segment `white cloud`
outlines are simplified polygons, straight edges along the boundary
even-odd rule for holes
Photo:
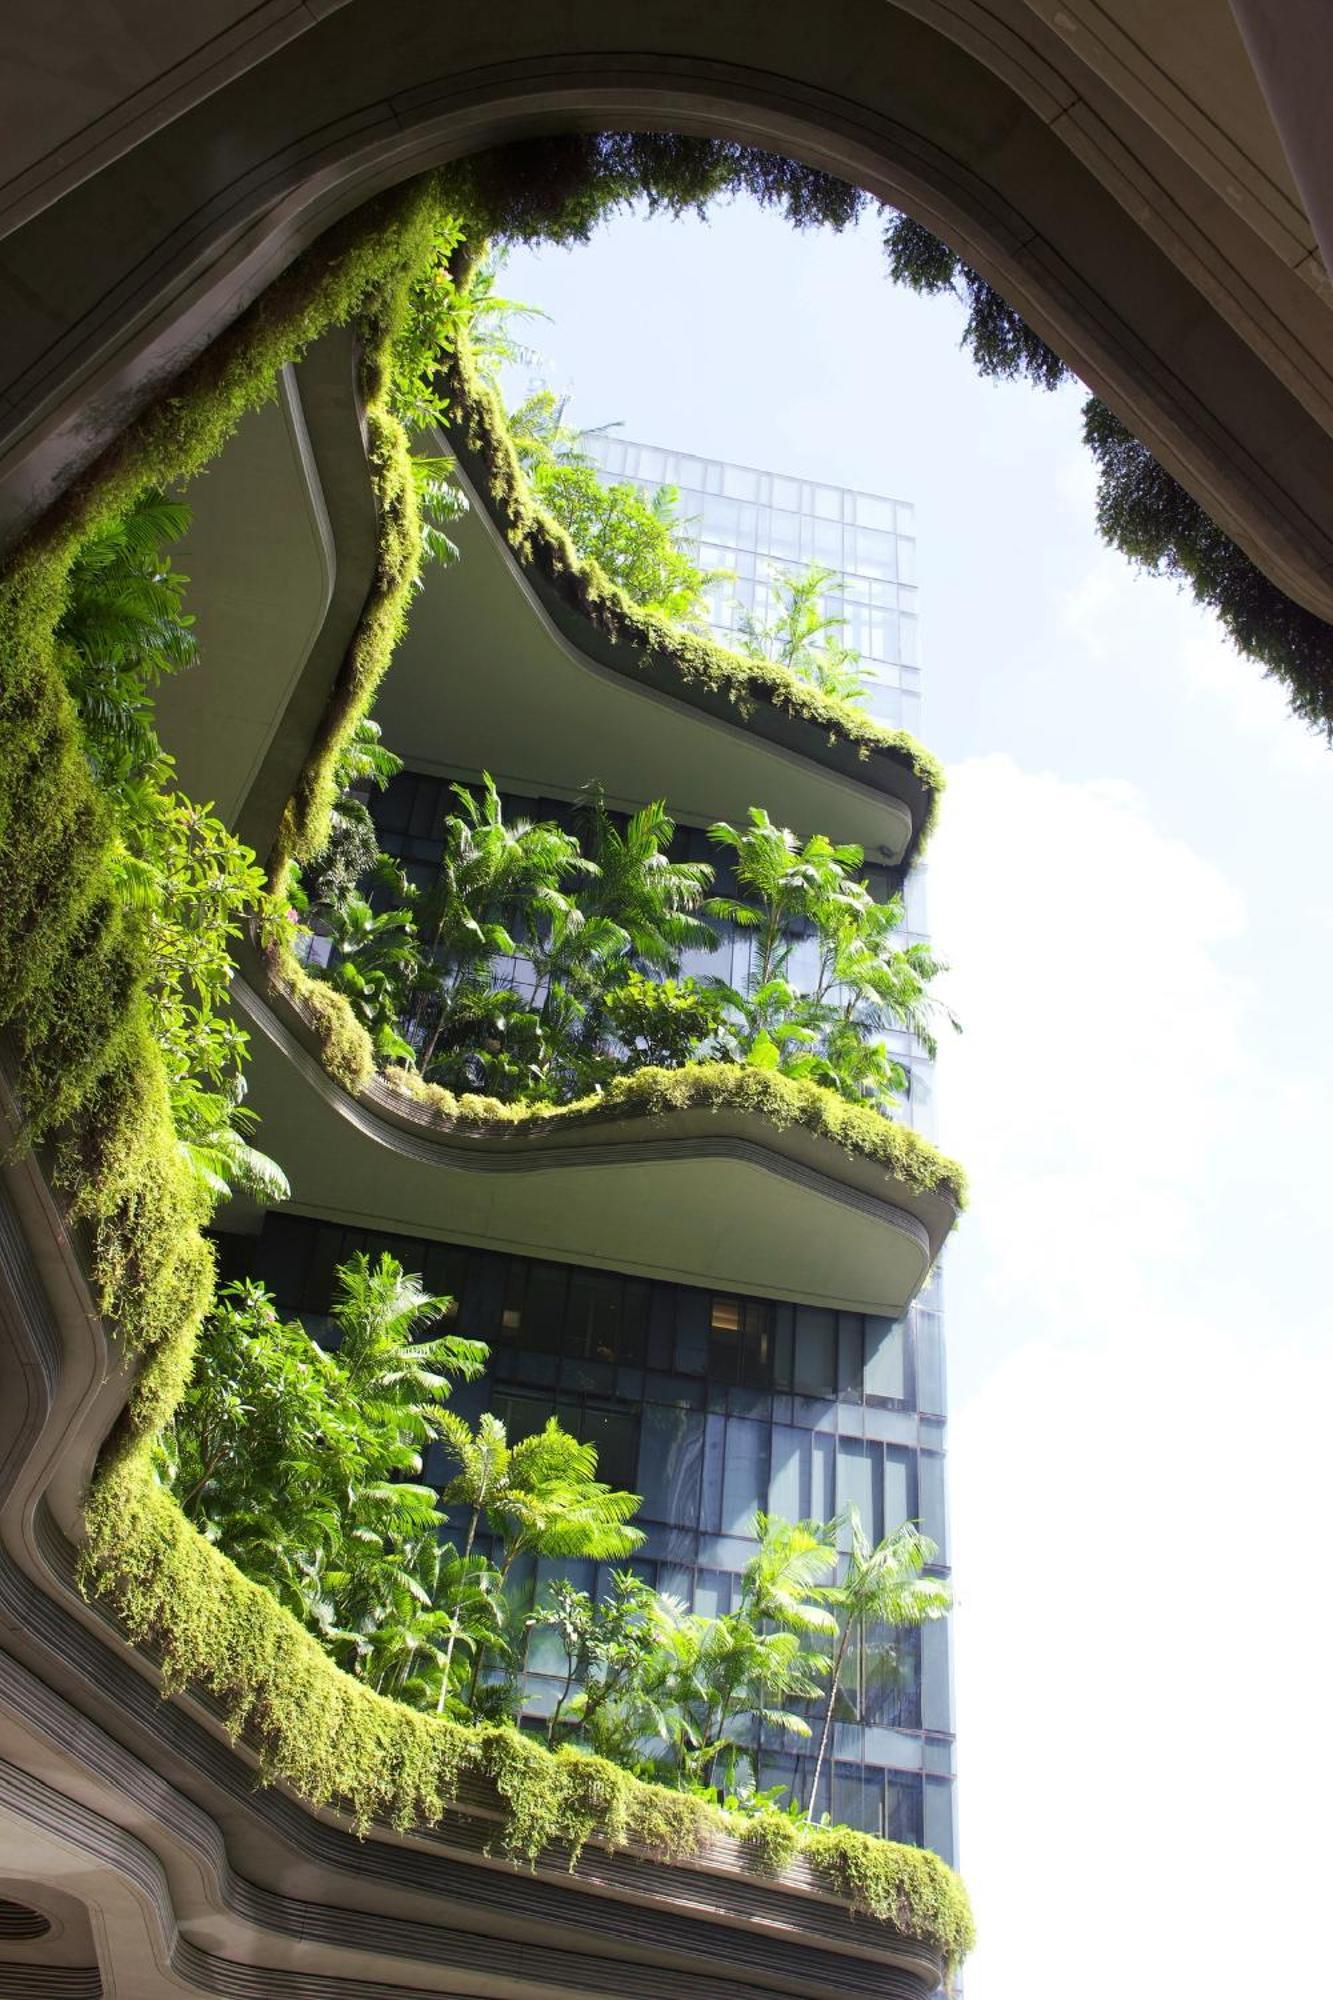
[[[1239,896],[1213,866],[1154,826],[1138,793],[1121,782],[1070,783],[993,756],[958,766],[931,866],[932,924],[956,966],[951,999],[969,1025],[941,1068],[942,1135],[971,1168],[975,1203],[950,1262],[950,1340],[996,1357],[954,1416],[952,1466],[963,1857],[983,1937],[967,1986],[971,2000],[1123,2000],[1128,1993],[1240,2000],[1278,1986],[1302,1918],[1322,1905],[1323,1814],[1333,1770],[1324,1685],[1332,1632],[1322,1571],[1333,1352],[1318,1325],[1282,1326],[1265,1286],[1280,1244],[1249,1225],[1235,1191],[1236,1157],[1271,1148],[1294,1179],[1323,1156],[1326,1124],[1277,1051],[1252,1046],[1248,986],[1229,969],[1247,922]]]
[[[984,1236],[991,1286],[1011,1294],[1035,1283],[1101,1324],[1104,1287],[1096,1266],[1110,1244],[1132,1245],[1137,1259],[1176,1247],[1189,1222],[1180,1194],[1207,1159],[1240,1086],[1242,992],[1236,978],[1218,968],[1212,949],[1240,932],[1244,915],[1229,885],[1185,845],[1157,833],[1134,789],[1113,780],[1081,785],[1023,772],[1006,756],[973,760],[951,772],[948,807],[931,859],[932,924],[953,965],[948,994],[965,1032],[945,1048],[939,1083],[945,1141],[966,1160],[976,1188],[976,1218],[966,1225]]]

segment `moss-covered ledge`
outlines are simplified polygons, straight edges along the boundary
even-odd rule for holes
[[[495,1845],[520,1862],[573,1869],[588,1842],[610,1851],[628,1847],[673,1862],[734,1869],[738,1862],[810,1893],[806,1883],[898,1936],[937,1952],[953,1967],[972,1947],[973,1925],[966,1892],[957,1876],[933,1853],[842,1828],[804,1826],[776,1815],[736,1820],[705,1801],[640,1780],[599,1758],[566,1748],[554,1753],[511,1727],[455,1724],[380,1696],[336,1667],[313,1638],[268,1592],[250,1581],[190,1524],[155,1475],[148,1446],[131,1445],[103,1467],[88,1502],[79,1576],[84,1588],[112,1605],[127,1636],[159,1658],[164,1693],[199,1691],[217,1708],[228,1730],[255,1759],[263,1782],[284,1784],[310,1805],[343,1813],[364,1835],[379,1824],[402,1831],[440,1828],[452,1807],[482,1808],[495,1822]]]
[[[874,1163],[914,1195],[938,1197],[959,1212],[967,1204],[965,1169],[918,1133],[813,1083],[725,1061],[696,1062],[674,1069],[645,1067],[612,1079],[604,1091],[560,1105],[507,1103],[482,1095],[458,1095],[399,1065],[377,1070],[372,1042],[344,997],[303,970],[287,952],[268,951],[259,962],[258,981],[264,998],[295,1024],[332,1079],[351,1094],[378,1109],[392,1108],[406,1121],[448,1133],[502,1140],[524,1134],[533,1138],[627,1118],[653,1119],[684,1111],[753,1113],[778,1131],[796,1126],[832,1143],[847,1154]]]
[[[912,835],[901,861],[907,867],[918,857],[933,828],[945,780],[941,764],[911,734],[882,725],[855,703],[829,696],[777,662],[749,658],[635,604],[595,561],[580,557],[563,526],[537,501],[518,459],[502,408],[474,366],[464,340],[440,372],[449,412],[444,433],[474,493],[487,509],[547,610],[568,639],[604,666],[725,720],[760,729],[784,747],[899,800],[911,811]]]

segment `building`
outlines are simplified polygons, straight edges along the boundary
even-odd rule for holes
[[[825,1112],[703,1075],[667,1106],[616,1099],[577,1120],[438,1113],[378,1074],[350,1076],[311,1001],[245,950],[232,994],[250,1036],[249,1099],[294,1191],[280,1212],[238,1201],[218,1218],[224,1269],[255,1273],[318,1333],[330,1305],[333,1268],[353,1247],[384,1245],[458,1303],[457,1325],[491,1345],[488,1379],[453,1396],[462,1414],[492,1407],[518,1436],[552,1413],[597,1447],[606,1479],[643,1494],[643,1574],[705,1612],[729,1607],[758,1509],[825,1518],[854,1498],[874,1535],[917,1516],[943,1541],[943,1364],[929,1275],[958,1209],[957,1172],[924,1142],[899,1145],[872,1112],[827,1130]],[[73,1581],[79,1500],[109,1405],[74,1396],[95,1315],[79,1307],[80,1249],[42,1196],[41,1162],[15,1169],[7,1296],[56,1302],[11,1311],[6,1332],[33,1397],[13,1414],[39,1440],[87,1409],[55,1494],[49,1454],[23,1455],[7,1518],[50,1520],[38,1545],[18,1538],[3,1574],[21,1624],[3,1750],[22,1777],[0,1848],[0,1890],[50,1925],[22,1941],[24,1979],[109,1964],[123,1987],[156,1995],[160,1962],[205,1991],[225,1961],[261,1968],[266,1992],[492,1991],[521,1996],[856,1992],[869,1952],[884,1990],[925,1999],[944,1966],[934,1934],[867,1920],[808,1873],[759,1879],[724,1848],[697,1858],[599,1845],[596,1812],[574,1867],[558,1843],[537,1853],[535,1878],[490,1853],[506,1814],[504,1784],[480,1777],[421,1826],[391,1834],[392,1791],[372,1825],[367,1866],[335,1773],[313,1849],[298,1802],[313,1782],[290,1764],[302,1727],[279,1684],[264,1696],[268,1768],[292,1771],[285,1793],[253,1788],[260,1742],[211,1644],[189,1669],[216,1690],[164,1703],[131,1639]],[[931,768],[890,732],[861,742],[774,700],[755,667],[743,715],[728,692],[690,677],[659,636],[603,627],[541,536],[514,549],[484,406],[461,412],[447,439],[471,498],[454,567],[430,574],[376,704],[385,737],[410,763],[377,800],[382,844],[428,878],[451,783],[491,770],[507,795],[558,817],[589,778],[602,778],[613,811],[666,796],[688,851],[708,824],[762,801],[777,821],[861,845],[887,885],[913,853],[933,797]],[[366,598],[339,582],[375,574],[358,552],[368,472],[349,339],[336,332],[311,351],[190,492],[195,514],[182,553],[201,644],[198,669],[164,693],[158,716],[183,786],[267,846]],[[932,1634],[900,1644],[891,1674],[877,1653],[860,1660],[818,1805],[852,1830],[953,1852],[948,1670]],[[196,1643],[174,1623],[189,1593],[167,1585],[146,1630],[160,1652]],[[147,1489],[126,1494],[103,1555],[116,1568],[155,1489],[146,1460]],[[781,1743],[762,1743],[762,1784],[808,1782]],[[186,1894],[210,1852],[252,1885],[239,1901],[216,1870]],[[532,1706],[554,1697],[540,1641],[530,1657]],[[173,1884],[146,1917],[135,1885],[145,1868]],[[374,1700],[353,1681],[329,1691],[319,1701]],[[39,1352],[66,1356],[39,1395]],[[154,1571],[163,1546],[150,1531],[141,1558]]]
[[[828,1519],[853,1502],[874,1541],[914,1519],[947,1556],[944,1353],[937,1282],[901,1317],[887,1295],[867,1311],[845,1311],[798,1288],[785,1298],[702,1283],[697,1268],[652,1277],[617,1269],[598,1244],[596,1265],[527,1255],[336,1220],[316,1212],[272,1214],[232,1267],[263,1279],[284,1309],[325,1330],[332,1268],[355,1250],[385,1248],[457,1302],[456,1327],[492,1346],[486,1377],[454,1392],[450,1405],[472,1419],[491,1408],[518,1439],[552,1416],[598,1448],[600,1472],[614,1486],[642,1494],[647,1541],[634,1566],[656,1588],[710,1614],[734,1609],[757,1511],[788,1519]],[[816,1806],[839,1822],[955,1856],[952,1725],[947,1625],[868,1642]],[[751,594],[766,589],[766,558],[784,547],[764,500],[791,488],[793,548],[859,556],[867,568],[845,576],[843,600],[886,631],[868,565],[899,574],[907,534],[873,526],[895,502],[626,445],[606,446],[608,475],[630,453],[645,484],[671,483],[698,464],[700,485],[682,489],[687,512],[698,515],[704,562],[736,571]],[[447,712],[424,726],[421,694],[439,644],[429,614],[414,621],[380,705],[386,741],[407,767],[369,800],[382,847],[426,890],[439,870],[441,823],[456,806],[452,785],[481,776],[438,752],[460,738]],[[624,799],[623,755],[607,766],[567,765],[535,736],[527,769],[503,775],[506,808],[515,818],[560,818],[586,777]],[[721,925],[718,951],[687,951],[683,969],[744,986],[750,946],[736,925]],[[777,1741],[765,1749],[763,1781],[807,1798],[813,1755]],[[462,524],[460,571],[430,588],[443,622],[481,560],[482,518]],[[880,707],[919,700],[919,671],[888,656],[886,645],[876,659]],[[930,1066],[908,1036],[890,1036],[914,1080],[902,1116],[926,1123]],[[532,1652],[529,1697],[537,1713],[556,1699],[558,1654],[549,1638]],[[678,857],[717,862],[703,827],[679,816]],[[581,1587],[605,1591],[609,1568],[582,1563],[571,1572]],[[866,872],[883,897],[902,873],[879,857]],[[906,585],[889,615],[915,629],[915,591]],[[729,490],[742,478],[756,483],[759,502],[734,501]],[[721,589],[713,628],[728,637],[730,603]],[[539,1563],[528,1584],[536,1598],[554,1567]],[[666,803],[676,813],[678,767]],[[837,545],[822,531],[834,514]],[[800,824],[800,839],[824,828]]]
[[[970,1933],[963,1894],[933,1854],[844,1835],[769,1846],[507,1737],[457,1739],[351,1680],[189,1528],[160,1483],[152,1451],[187,1364],[204,1256],[152,1038],[152,987],[106,804],[75,723],[58,638],[65,561],[142,486],[192,482],[188,569],[204,659],[158,710],[183,786],[265,857],[301,832],[341,724],[383,661],[401,593],[403,491],[374,421],[373,299],[411,225],[414,175],[533,141],[499,219],[526,228],[596,131],[711,133],[814,164],[917,216],[1020,312],[1248,559],[1318,658],[1333,604],[1333,362],[1327,276],[1333,214],[1326,114],[1327,9],[1239,0],[930,6],[846,0],[830,33],[811,36],[809,9],[491,5],[450,27],[429,0],[183,10],[146,0],[71,27],[61,10],[11,33],[0,208],[0,716],[0,1067],[0,1989],[33,1997],[258,1993],[270,2000],[387,2000],[427,1992],[513,2000],[928,1998]],[[356,1232],[409,1244],[494,1332],[493,1385],[515,1417],[555,1401],[650,1493],[655,1563],[720,1603],[760,1493],[815,1512],[846,1489],[872,1512],[934,1515],[941,1411],[926,1289],[961,1200],[958,1174],[920,1141],[762,1085],[711,1076],[571,1115],[509,1119],[415,1097],[382,1075],[330,1010],[241,943],[234,999],[251,1037],[251,1098],[296,1190],[289,1218],[233,1207],[228,1250],[317,1317],[327,1263]],[[483,412],[467,410],[448,438],[473,499],[457,571],[425,589],[379,711],[415,772],[404,841],[429,849],[440,786],[489,768],[508,794],[563,803],[601,774],[614,809],[665,796],[690,829],[764,801],[778,821],[858,844],[890,873],[910,866],[935,803],[930,760],[782,699],[760,671],[711,670],[605,597],[519,504]],[[873,1689],[876,1720],[848,1723],[835,1755],[834,1810],[948,1847],[948,1713],[926,1705],[947,1683],[923,1656],[918,1688]],[[901,574],[862,599],[886,702],[914,699]],[[814,555],[841,535],[889,531],[814,507]]]

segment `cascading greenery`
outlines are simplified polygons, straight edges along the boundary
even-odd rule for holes
[[[453,1331],[423,1333],[448,1322],[453,1302],[430,1294],[389,1255],[356,1254],[335,1273],[329,1352],[297,1322],[283,1322],[263,1287],[249,1280],[230,1287],[213,1312],[191,1384],[159,1449],[159,1464],[187,1519],[293,1613],[347,1673],[417,1709],[458,1720],[519,1721],[528,1705],[525,1675],[534,1639],[543,1652],[531,1664],[564,1677],[544,1730],[547,1747],[578,1746],[646,1779],[749,1814],[773,1809],[784,1787],[762,1790],[764,1741],[810,1741],[809,1703],[826,1704],[807,1804],[815,1801],[837,1702],[848,1712],[844,1681],[850,1646],[875,1631],[881,1654],[892,1658],[899,1630],[948,1613],[949,1585],[924,1571],[937,1551],[910,1523],[872,1547],[854,1510],[825,1524],[755,1516],[755,1552],[742,1572],[734,1608],[715,1617],[696,1612],[622,1568],[600,1601],[560,1577],[531,1599],[533,1561],[624,1562],[644,1540],[632,1521],[640,1500],[597,1479],[597,1452],[555,1421],[516,1440],[491,1412],[472,1425],[446,1406],[451,1384],[479,1374],[487,1349]],[[449,1469],[441,1491],[421,1482],[425,1447],[440,1446]],[[458,1542],[443,1539],[441,1505],[462,1519]],[[850,1551],[838,1579],[840,1536]]]
[[[354,322],[361,336],[371,469],[382,526],[375,585],[272,860],[276,877],[325,849],[341,761],[402,629],[423,550],[445,556],[453,498],[429,465],[413,465],[401,419],[415,285],[438,264],[461,215],[474,237],[490,231],[506,198],[516,228],[534,230],[553,184],[536,189],[522,163],[490,162],[431,176],[379,199],[329,232],[142,412],[51,508],[10,557],[0,581],[0,836],[8,890],[0,915],[0,1021],[30,1136],[50,1139],[53,1174],[73,1221],[85,1225],[97,1300],[140,1363],[130,1402],[87,1497],[81,1581],[115,1605],[130,1636],[157,1649],[167,1690],[190,1681],[214,1695],[230,1727],[260,1750],[263,1771],[311,1801],[401,1826],[437,1819],[470,1774],[487,1778],[504,1804],[502,1836],[513,1851],[534,1857],[547,1842],[637,1841],[673,1857],[695,1852],[726,1824],[698,1801],[645,1785],[600,1760],[564,1750],[554,1758],[508,1729],[464,1729],[376,1694],[367,1678],[412,1688],[426,1650],[417,1634],[360,1674],[340,1672],[312,1633],[196,1530],[163,1484],[153,1443],[181,1406],[199,1325],[212,1293],[212,1259],[202,1233],[222,1169],[237,1168],[231,1140],[219,1140],[211,1162],[184,1151],[155,1014],[147,928],[128,888],[132,851],[95,757],[93,680],[82,674],[73,610],[99,545],[122,534],[152,493],[173,493],[217,453],[243,415],[271,395],[277,373],[329,327]],[[612,148],[594,201],[575,189],[550,226],[561,231],[627,193],[632,175],[645,174],[667,204],[684,206],[736,185],[783,204],[794,221],[838,218],[841,185],[742,148],[704,158],[692,144],[648,141]],[[807,1849],[836,1894],[959,1958],[971,1940],[962,1888],[935,1857],[839,1830],[811,1834]],[[366,1057],[345,1009],[324,1014],[325,1045],[347,1081],[364,1077]],[[824,1102],[796,1105],[757,1074],[748,1095],[768,1116],[834,1119]],[[754,1840],[756,1858],[777,1866],[794,1851],[787,1837]],[[696,642],[708,671],[725,681],[733,666]],[[651,1110],[664,1087],[645,1071],[638,1097]],[[929,784],[934,767],[903,739]],[[347,1658],[364,1662],[350,1621]],[[856,724],[874,749],[886,735]]]
[[[1089,397],[1083,408],[1083,437],[1098,466],[1097,525],[1107,543],[1148,571],[1188,584],[1195,599],[1215,612],[1237,648],[1284,682],[1295,713],[1333,739],[1333,629],[1280,591],[1097,397]],[[886,227],[885,243],[893,278],[924,294],[957,293],[968,310],[961,341],[984,376],[1021,379],[1048,391],[1073,378],[1072,372],[991,286],[919,223],[898,215]]]
[[[943,1011],[928,990],[940,966],[926,945],[901,942],[902,899],[877,902],[861,877],[863,850],[816,835],[802,844],[756,807],[743,830],[718,822],[709,836],[725,852],[740,895],[708,896],[715,871],[706,863],[670,859],[675,826],[661,800],[626,817],[611,814],[596,787],[584,793],[570,828],[507,817],[493,781],[485,776],[478,788],[454,787],[457,810],[442,819],[439,873],[422,892],[384,855],[368,871],[391,907],[375,909],[359,887],[334,893],[326,872],[307,909],[338,949],[325,978],[354,1008],[381,1057],[404,1060],[428,1081],[518,1104],[569,1103],[641,1068],[725,1060],[807,1081],[889,1112],[906,1087],[906,1071],[883,1044],[887,1031],[906,1028],[933,1050],[932,1023]],[[720,940],[716,926],[739,930],[750,940],[744,984],[681,974],[682,953],[715,950]],[[794,977],[792,956],[809,943],[811,977]]]

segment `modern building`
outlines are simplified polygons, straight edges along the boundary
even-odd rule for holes
[[[257,1239],[234,1247],[230,1268],[258,1277],[318,1334],[326,1328],[333,1267],[354,1251],[386,1249],[456,1303],[456,1327],[492,1347],[485,1378],[455,1391],[450,1404],[471,1419],[493,1409],[517,1439],[551,1417],[597,1446],[602,1477],[642,1496],[647,1540],[634,1568],[655,1587],[712,1615],[734,1609],[758,1511],[786,1519],[827,1519],[854,1503],[873,1540],[917,1520],[947,1558],[944,1356],[937,1278],[903,1314],[890,1294],[850,1312],[798,1285],[785,1297],[701,1283],[696,1268],[652,1276],[618,1269],[600,1244],[595,1264],[511,1253],[483,1244],[374,1228],[313,1212],[297,1188],[295,1210],[268,1216]],[[648,487],[698,478],[681,492],[707,567],[732,570],[754,606],[768,587],[768,562],[855,559],[838,596],[857,632],[878,637],[876,707],[919,702],[919,670],[892,656],[915,643],[915,589],[886,583],[910,567],[911,508],[887,499],[609,441],[600,449],[607,477],[630,475]],[[932,1848],[952,1863],[956,1850],[948,1627],[942,1622],[912,1633],[871,1633],[858,1658],[815,1809],[862,1830]],[[422,686],[437,673],[453,610],[483,561],[485,498],[474,490],[474,517],[462,526],[459,573],[432,585],[379,703],[387,743],[406,768],[369,799],[381,846],[426,890],[439,872],[443,821],[456,807],[453,784],[481,776],[440,756],[461,741],[447,715],[425,723]],[[624,798],[623,758],[596,768],[535,742],[525,771],[504,773],[506,807],[514,817],[560,820],[585,778]],[[738,926],[718,924],[719,949],[686,951],[683,970],[744,986],[751,944]],[[814,1754],[778,1740],[765,1746],[762,1781],[807,1799]],[[919,1046],[898,1030],[890,1038],[914,1082],[901,1110],[906,1122],[927,1123],[930,1066]],[[529,1707],[540,1713],[557,1695],[559,1653],[550,1634],[531,1653]],[[718,862],[703,825],[678,816],[677,857]],[[882,898],[897,886],[903,871],[875,849],[866,876]],[[610,1567],[582,1563],[569,1572],[581,1587],[606,1591]],[[724,641],[734,633],[727,585],[718,589],[712,626]],[[555,1569],[543,1562],[527,1578],[535,1601]],[[665,798],[673,813],[684,774],[677,766]],[[510,749],[499,727],[485,769]],[[798,945],[790,975],[800,985],[805,961]],[[825,828],[805,822],[794,829],[801,840]],[[721,870],[718,893],[736,893]],[[801,1226],[817,1231],[817,1210]]]
[[[200,670],[162,689],[158,720],[184,786],[264,857],[284,849],[401,608],[394,486],[353,321],[389,268],[416,175],[519,141],[551,142],[558,170],[596,130],[710,133],[818,166],[917,216],[1013,305],[1286,599],[1315,656],[1333,607],[1333,188],[1325,84],[1333,39],[1327,8],[1250,0],[845,2],[812,34],[810,8],[493,4],[448,24],[433,0],[139,5],[8,26],[0,149],[0,867],[0,1992],[63,2000],[228,1993],[274,2000],[622,2000],[929,2000],[968,1927],[961,1893],[934,1854],[847,1835],[767,1847],[516,1737],[465,1739],[356,1683],[190,1528],[159,1479],[153,1448],[181,1381],[204,1276],[199,1228],[151,1050],[151,995],[106,807],[75,726],[56,641],[64,557],[142,485],[190,482],[189,572]],[[812,1515],[854,1496],[876,1529],[906,1514],[943,1528],[943,1391],[933,1270],[960,1206],[957,1174],[920,1141],[760,1083],[708,1076],[565,1116],[511,1117],[414,1095],[379,1072],[332,1010],[242,943],[233,995],[250,1037],[250,1099],[294,1189],[282,1214],[236,1203],[222,1220],[226,1256],[318,1323],[342,1246],[393,1241],[493,1344],[489,1393],[519,1428],[554,1407],[645,1495],[651,1574],[701,1605],[726,1603],[758,1501]],[[430,869],[442,786],[489,769],[508,796],[563,806],[599,776],[614,810],[666,797],[686,835],[762,801],[780,823],[858,844],[890,878],[911,865],[935,802],[929,759],[804,708],[755,669],[713,668],[607,597],[519,503],[482,412],[461,410],[447,440],[472,499],[457,566],[427,582],[377,712],[411,767],[380,812],[413,867]],[[829,1803],[845,1819],[951,1851],[948,1674],[924,1644],[891,1684],[862,1671],[836,1744]],[[850,635],[880,665],[882,714],[913,722],[909,527],[829,489],[789,503],[769,493],[818,561],[865,580]],[[711,545],[758,557],[760,486],[710,487],[679,482],[739,511]],[[510,185],[524,227],[566,188],[557,170]]]

